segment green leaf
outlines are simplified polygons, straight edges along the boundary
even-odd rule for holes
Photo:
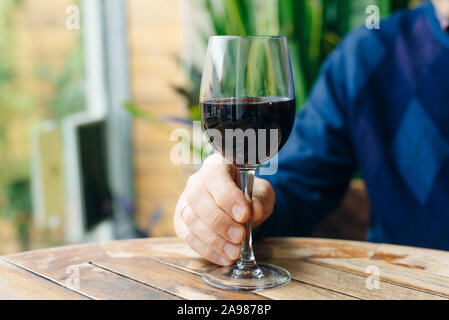
[[[225,30],[228,35],[236,35],[240,36],[247,35],[247,30],[245,29],[245,25],[242,19],[246,17],[241,15],[243,15],[242,8],[239,4],[239,0],[225,0],[224,3],[226,22],[226,26]]]

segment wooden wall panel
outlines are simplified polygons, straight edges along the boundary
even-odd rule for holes
[[[55,91],[52,84],[42,79],[37,72],[40,67],[44,67],[57,75],[62,71],[69,53],[73,48],[80,35],[80,30],[67,30],[65,23],[67,16],[65,12],[67,6],[75,4],[75,0],[21,0],[14,17],[14,36],[12,45],[7,49],[13,52],[15,72],[14,86],[19,92],[20,98],[24,98],[25,103],[22,110],[9,120],[5,129],[7,157],[10,164],[27,162],[30,155],[30,129],[36,124],[49,117],[48,110],[48,105]],[[0,254],[8,253],[22,250],[17,235],[17,226],[13,220],[1,220],[0,225]],[[39,238],[32,232],[31,249],[48,246],[48,243],[42,243]],[[2,197],[0,189],[0,199]],[[6,170],[15,170],[10,168]]]
[[[182,73],[177,60],[181,52],[181,0],[128,0],[128,27],[132,100],[138,107],[151,113],[156,116],[162,116],[166,115],[182,117],[187,116],[184,100],[176,94],[171,86],[182,84]],[[170,133],[177,125],[169,125],[164,129],[157,125],[151,124],[139,119],[134,119],[133,132],[137,219],[139,228],[146,231],[150,236],[165,236],[174,234],[172,219],[177,200],[182,190],[191,167],[173,165],[170,160],[170,150],[174,143],[169,140]]]

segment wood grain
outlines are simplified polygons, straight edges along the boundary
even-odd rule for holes
[[[268,239],[256,244],[256,257],[261,261],[283,266],[291,272],[292,280],[288,285],[278,288],[254,293],[225,291],[208,286],[201,278],[202,272],[212,266],[180,240],[173,238],[151,238],[115,241],[103,243],[80,245],[28,252],[1,257],[0,263],[0,287],[9,288],[0,292],[0,297],[17,298],[78,299],[82,298],[103,299],[300,299],[445,299],[449,298],[449,253],[444,251],[350,241],[304,238]],[[379,289],[369,290],[365,284],[371,273],[366,268],[372,266],[379,268]],[[75,269],[80,282],[75,286],[72,280]]]
[[[93,299],[102,300],[180,300],[177,296],[169,294],[165,292],[144,284],[132,279],[127,278],[117,274],[96,266],[89,263],[85,263],[74,266],[79,270],[79,288],[73,288],[67,278],[65,285],[74,290],[80,292]]]
[[[444,296],[449,298],[449,278],[436,274],[429,273],[424,276],[422,271],[395,265],[383,261],[364,259],[348,259],[311,259],[310,261],[314,263],[358,274],[364,276],[368,276],[371,274],[367,271],[367,267],[374,266],[378,267],[379,273],[379,278],[384,281],[418,289],[418,290],[425,291],[435,294]]]
[[[369,258],[375,253],[379,245],[374,243],[340,240],[319,239],[309,238],[270,238],[255,244],[255,253],[258,258],[304,259],[313,258]]]
[[[182,50],[181,36],[183,28],[180,17],[182,13],[181,1],[173,0],[126,0],[128,22],[127,26],[131,82],[130,87],[133,102],[140,108],[145,109],[155,115],[162,114],[187,118],[188,111],[182,97],[175,92],[173,86],[185,86],[177,58]],[[133,125],[133,135],[134,157],[137,221],[139,228],[152,236],[175,235],[172,220],[178,197],[181,193],[188,175],[184,173],[192,170],[194,166],[178,166],[169,161],[170,151],[170,130],[166,132],[156,125],[134,118]],[[157,170],[160,177],[148,177],[144,172]],[[153,152],[142,152],[147,148],[153,148]]]
[[[324,289],[313,285],[292,280],[288,285],[270,290],[255,292],[259,295],[270,299],[279,300],[298,300],[296,299],[305,300],[333,300],[337,299],[342,300],[351,300],[356,298],[348,295]],[[211,264],[200,258],[178,257],[169,257],[168,256],[156,258],[160,262],[200,276],[203,272],[212,266]]]
[[[62,286],[93,299],[120,299],[124,300],[131,299],[135,300],[148,299],[154,300],[165,299],[171,300],[180,298],[157,289],[143,284],[89,264],[88,261],[108,256],[107,251],[102,248],[101,244],[87,244],[89,245],[71,246],[46,250],[39,250],[21,254],[11,255],[4,258],[11,262],[25,269],[32,271],[61,285]]]
[[[24,270],[5,261],[0,259],[0,300],[19,299],[27,300],[42,299],[60,300],[69,299],[87,299],[87,297],[74,292],[52,282]]]
[[[5,256],[4,259],[12,263],[42,276],[53,280],[59,283],[63,283],[71,271],[71,267],[93,260],[106,255],[105,250],[98,244],[86,244],[84,245],[79,245],[40,250],[33,251]]]
[[[357,274],[315,264],[306,261],[285,259],[273,259],[268,262],[284,267],[289,270],[293,278],[299,281],[315,285],[328,290],[332,290],[362,299],[379,300],[377,299],[388,300],[422,300],[443,299],[443,297],[429,293],[420,291],[397,284],[381,281],[380,285],[380,289],[369,290],[366,285],[367,277]]]
[[[375,259],[382,260],[391,264],[405,267],[408,269],[414,269],[421,270],[428,273],[436,274],[447,277],[449,278],[449,252],[439,250],[427,249],[413,247],[382,244],[376,252],[376,256],[372,257]]]
[[[201,277],[146,258],[105,258],[93,262],[91,264],[138,281],[185,299],[217,300],[242,299],[246,300],[251,299],[255,300],[264,298],[253,293],[245,293],[220,290],[209,286],[202,281]]]

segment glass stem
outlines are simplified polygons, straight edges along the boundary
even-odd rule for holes
[[[256,266],[256,262],[255,257],[253,252],[252,239],[252,214],[245,224],[246,231],[246,237],[242,245],[241,255],[236,265],[241,269],[252,267]],[[255,170],[240,170],[241,180],[241,187],[243,192],[248,200],[251,201],[252,199],[254,180]]]

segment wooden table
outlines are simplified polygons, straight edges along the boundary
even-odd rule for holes
[[[256,255],[258,259],[285,267],[291,272],[292,281],[284,287],[258,292],[234,292],[215,289],[205,284],[199,275],[210,265],[176,238],[152,238],[70,246],[27,252],[0,257],[0,298],[7,299],[254,299],[449,299],[449,252],[381,244],[305,238],[269,239],[256,245]]]

